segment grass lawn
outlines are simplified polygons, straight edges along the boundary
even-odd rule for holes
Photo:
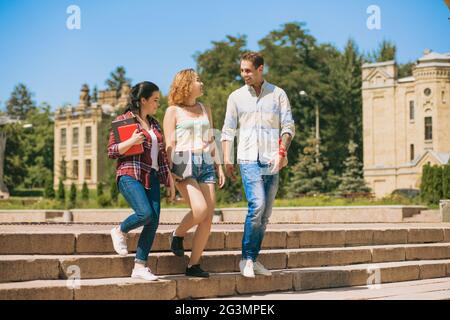
[[[294,199],[275,199],[275,207],[297,207],[320,206],[358,206],[381,205],[426,205],[418,198],[410,199],[398,196],[392,196],[381,199],[368,199],[364,198],[348,199],[322,195],[314,197],[306,197]],[[12,197],[7,200],[0,200],[0,210],[15,209],[69,209],[68,199],[63,203],[57,200],[51,199],[45,199],[41,197]],[[82,200],[79,192],[75,208],[80,209],[117,208],[127,208],[130,206],[120,194],[117,204],[108,203],[108,197],[107,193],[103,203],[98,203],[95,191],[91,190],[89,200]],[[247,207],[247,203],[243,201],[232,203],[217,203],[216,208]],[[167,204],[163,198],[161,204],[162,208],[187,208],[187,205],[183,203],[179,204]],[[429,205],[429,209],[438,209],[439,205]]]

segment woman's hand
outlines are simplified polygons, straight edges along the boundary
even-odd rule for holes
[[[226,178],[222,165],[219,165],[218,168],[218,176],[219,184],[218,184],[220,189],[222,189],[224,187],[226,180]]]
[[[169,174],[169,187],[167,191],[167,198],[168,202],[172,204],[175,203],[176,195],[176,194],[175,182],[171,174]]]
[[[138,132],[138,129],[136,129],[133,133],[130,139],[133,144],[131,145],[139,145],[143,143],[145,139],[143,132]]]

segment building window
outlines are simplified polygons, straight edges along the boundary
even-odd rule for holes
[[[412,101],[409,101],[409,116],[410,120],[414,120],[415,116],[415,112],[414,101],[410,100]]]
[[[88,126],[90,127],[86,127],[85,134],[85,142],[87,145],[91,144],[92,138],[92,127]]]
[[[432,117],[425,117],[425,140],[432,140]]]
[[[74,160],[73,163],[72,175],[74,179],[77,179],[78,177],[78,170],[79,172],[78,167],[79,167],[78,164],[78,160]]]
[[[79,134],[79,130],[76,126],[76,128],[73,128],[73,134],[72,145],[74,146],[78,146],[78,138]]]
[[[66,128],[62,128],[61,131],[61,146],[66,146]]]
[[[85,179],[91,179],[91,161],[92,160],[89,159],[85,160]]]
[[[410,161],[413,161],[415,157],[414,146],[414,144],[411,144],[410,147]]]

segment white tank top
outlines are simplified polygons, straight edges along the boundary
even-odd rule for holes
[[[159,153],[158,147],[158,143],[157,138],[154,132],[151,129],[147,131],[150,134],[152,142],[151,146],[151,150],[152,168],[155,169],[157,171],[159,170],[158,161],[158,151]]]

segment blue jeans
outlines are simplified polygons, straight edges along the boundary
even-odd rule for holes
[[[135,261],[146,264],[156,233],[159,224],[160,210],[160,184],[155,170],[151,170],[151,189],[147,190],[139,181],[129,176],[121,176],[119,180],[119,190],[134,211],[120,226],[122,232],[127,233],[132,230],[144,226],[138,242]]]
[[[271,174],[269,165],[258,161],[254,162],[240,162],[240,169],[245,192],[248,202],[248,213],[246,217],[244,228],[244,233],[242,243],[242,259],[251,259],[255,262],[260,251],[265,232],[272,210],[273,204],[278,188],[279,178],[279,174]]]

